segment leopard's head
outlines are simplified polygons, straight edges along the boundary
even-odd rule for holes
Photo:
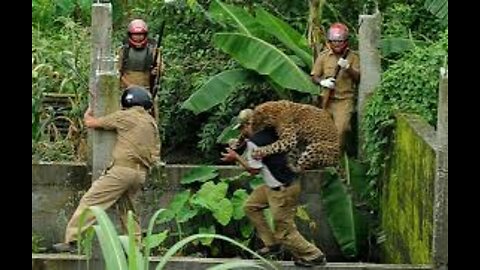
[[[252,119],[252,128],[254,131],[258,131],[266,127],[276,127],[279,121],[282,119],[285,112],[288,112],[288,108],[290,103],[291,102],[282,100],[280,101],[270,101],[260,104],[255,107]]]

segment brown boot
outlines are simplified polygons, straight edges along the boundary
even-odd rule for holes
[[[301,259],[301,258],[295,260],[294,263],[296,266],[305,267],[311,267],[320,265],[324,265],[327,263],[326,258],[324,254],[323,254],[318,257],[314,259],[310,260]]]
[[[262,248],[255,252],[261,256],[273,255],[277,255],[281,253],[282,252],[281,245],[279,244],[275,244],[270,246],[265,246]]]

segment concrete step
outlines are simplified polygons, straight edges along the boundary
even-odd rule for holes
[[[86,256],[81,255],[61,254],[32,254],[32,270],[105,270],[103,258],[99,257],[87,260]],[[319,266],[308,269],[335,270],[419,270],[434,269],[431,265],[388,264],[358,263],[349,263],[333,262],[323,266]],[[229,261],[236,260],[235,258],[228,259],[214,258],[172,257],[163,270],[204,270],[216,265],[224,263]],[[296,267],[292,261],[275,261],[279,269],[289,270],[300,269],[306,269],[302,267]],[[154,269],[162,257],[150,257],[151,264],[150,269]]]

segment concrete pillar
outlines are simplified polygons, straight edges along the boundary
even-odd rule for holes
[[[361,127],[363,123],[364,109],[365,104],[375,89],[380,84],[381,76],[381,64],[379,48],[381,33],[381,15],[378,10],[372,15],[359,15],[359,21],[360,25],[359,30],[359,46],[360,68],[361,76],[358,88],[358,96],[357,111],[359,131],[358,134],[358,154],[361,159],[363,159],[363,153],[362,149],[364,140],[361,135]]]
[[[103,116],[119,109],[120,105],[119,98],[119,83],[115,68],[114,59],[111,46],[112,38],[112,7],[111,3],[97,3],[92,4],[92,24],[91,28],[92,36],[91,67],[89,84],[90,88],[90,97],[89,104],[93,110],[95,117]],[[91,130],[89,133],[89,138],[91,149],[92,180],[96,180],[111,161],[111,154],[116,138],[115,133],[111,131],[99,130]]]
[[[433,242],[432,247],[433,262],[435,270],[448,270],[448,69],[442,68],[440,73],[439,98],[437,120],[437,151],[436,174],[435,183],[434,206]]]

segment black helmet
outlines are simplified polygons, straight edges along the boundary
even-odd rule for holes
[[[129,87],[123,91],[123,93],[121,97],[121,104],[123,108],[129,108],[135,106],[141,106],[146,110],[150,109],[153,105],[151,94],[145,88],[138,86],[131,86],[133,87]]]

